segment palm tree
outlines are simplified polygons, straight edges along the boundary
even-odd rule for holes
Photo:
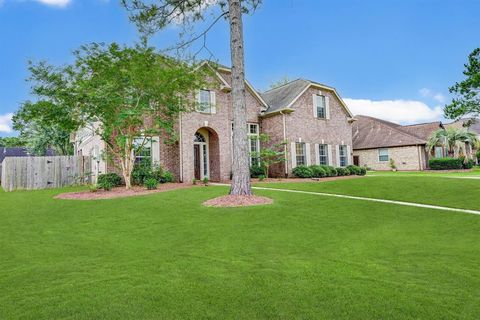
[[[429,139],[427,143],[427,147],[429,152],[437,146],[441,146],[445,148],[449,156],[455,157],[459,157],[464,156],[466,161],[471,158],[472,148],[478,148],[480,144],[480,141],[475,133],[471,132],[464,128],[459,128],[449,127],[446,129],[440,129],[434,132]]]

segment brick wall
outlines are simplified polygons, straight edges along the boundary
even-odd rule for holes
[[[425,149],[423,146],[406,146],[404,147],[398,147],[388,148],[389,159],[393,159],[398,170],[424,170],[427,166],[427,157]],[[378,149],[368,149],[366,150],[354,150],[354,156],[359,156],[359,165],[368,167],[375,170],[391,170],[389,161],[379,161]]]

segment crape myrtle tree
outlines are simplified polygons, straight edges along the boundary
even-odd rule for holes
[[[191,98],[198,89],[202,88],[208,75],[198,67],[158,53],[155,49],[144,46],[126,47],[114,43],[109,45],[94,43],[82,47],[74,52],[75,62],[70,65],[55,67],[42,63],[30,68],[35,82],[34,91],[38,98],[37,102],[24,104],[14,117],[14,122],[20,126],[21,121],[25,123],[24,127],[28,128],[40,122],[49,124],[54,128],[60,128],[69,134],[88,124],[97,123],[96,132],[105,143],[106,148],[104,155],[108,161],[121,169],[128,190],[131,186],[131,174],[134,166],[135,156],[153,136],[163,135],[170,141],[176,141],[174,126],[180,112],[188,112],[194,109],[195,100]]]
[[[465,69],[463,73],[466,77],[463,81],[455,83],[456,84],[449,88],[450,92],[455,95],[451,104],[447,105],[444,110],[446,117],[453,119],[458,119],[465,115],[478,116],[480,113],[480,48],[477,48],[469,55],[467,64],[465,64]]]
[[[97,131],[107,146],[107,154],[113,163],[120,166],[128,190],[131,186],[131,175],[135,161],[135,153],[140,151],[152,136],[165,135],[171,142],[176,140],[175,125],[180,112],[191,112],[195,106],[194,93],[205,85],[206,74],[195,66],[157,53],[153,48],[144,46],[124,47],[114,44],[107,46],[99,44],[92,44],[76,50],[75,79],[81,113],[89,120],[99,123]]]
[[[203,47],[205,47],[206,35],[213,25],[224,17],[228,20],[230,29],[230,40],[232,75],[233,125],[233,148],[232,181],[230,195],[252,195],[250,180],[248,143],[246,115],[246,103],[244,53],[243,28],[242,15],[255,10],[262,0],[157,0],[153,1],[135,0],[122,0],[123,6],[129,11],[131,20],[135,23],[142,34],[146,38],[158,31],[163,29],[172,24],[182,25],[184,27],[182,35],[190,35],[187,39],[181,40],[176,49],[183,49],[197,40],[203,40]],[[204,22],[210,17],[213,21],[200,33],[194,33],[192,25],[198,22]],[[214,16],[209,15],[207,9],[213,8],[219,8],[219,13],[211,12]]]

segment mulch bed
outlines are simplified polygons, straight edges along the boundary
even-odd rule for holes
[[[148,190],[143,187],[135,186],[128,190],[124,187],[117,187],[109,191],[99,190],[95,192],[87,191],[64,193],[60,194],[55,197],[57,199],[86,200],[91,200],[108,199],[126,197],[144,195],[178,189],[190,188],[194,185],[183,183],[167,183],[165,184],[161,184],[154,190]]]
[[[263,182],[269,183],[282,182],[282,183],[287,182],[321,182],[339,180],[341,180],[362,178],[366,176],[364,176],[351,175],[351,176],[328,177],[320,178],[273,178],[263,179],[265,180],[261,181],[258,179],[251,179],[253,184],[254,183]],[[226,182],[229,183],[231,182]]]
[[[269,198],[258,196],[249,196],[229,195],[218,197],[204,202],[203,205],[210,207],[240,207],[261,205],[272,204],[273,200]]]

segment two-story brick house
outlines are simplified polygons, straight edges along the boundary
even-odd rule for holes
[[[272,176],[289,176],[296,165],[327,164],[335,166],[345,166],[352,163],[352,127],[353,116],[334,88],[306,80],[299,79],[275,89],[260,94],[246,81],[247,118],[250,150],[254,152],[261,148],[258,136],[262,133],[269,134],[272,144],[286,141],[285,150],[288,155],[286,163],[272,167]],[[199,106],[196,111],[180,114],[176,127],[179,140],[173,144],[162,143],[163,137],[155,137],[138,158],[150,157],[153,162],[172,172],[178,180],[187,182],[206,177],[213,181],[229,180],[231,175],[232,153],[232,122],[231,69],[224,67],[215,68],[212,87],[198,92],[196,96]],[[94,158],[93,168],[94,174],[114,171],[113,167],[107,164],[100,156],[104,145],[92,129],[85,128],[77,132],[74,139],[76,154],[89,155]],[[256,166],[257,160],[252,157],[251,164]]]

